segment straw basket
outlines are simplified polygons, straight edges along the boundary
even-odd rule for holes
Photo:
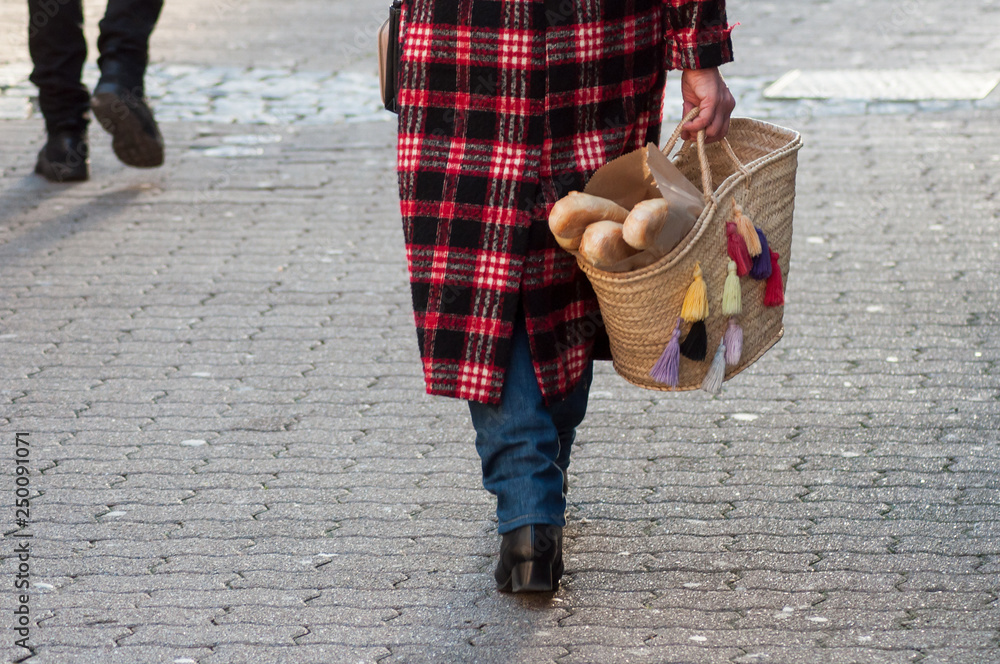
[[[712,362],[712,352],[723,338],[730,318],[722,313],[722,295],[728,264],[726,222],[732,219],[734,200],[753,223],[765,233],[770,248],[778,253],[783,283],[787,283],[792,231],[797,151],[803,146],[798,132],[753,119],[733,118],[727,140],[707,145],[701,132],[695,148],[688,142],[679,152],[674,164],[693,182],[701,181],[707,205],[691,231],[672,252],[646,268],[624,273],[604,272],[579,258],[579,263],[596,292],[609,338],[616,372],[639,387],[657,390],[691,390],[701,386]],[[676,388],[655,381],[650,374],[672,336],[697,262],[702,267],[710,312],[705,321],[709,352],[705,362],[681,358]],[[763,306],[765,282],[744,278],[740,280],[743,310],[739,320],[743,330],[743,350],[738,364],[725,367],[726,380],[750,366],[783,336],[783,306]],[[669,155],[680,133],[680,124],[662,151]]]

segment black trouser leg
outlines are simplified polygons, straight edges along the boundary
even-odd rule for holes
[[[109,0],[105,15],[99,25],[100,33],[97,45],[100,55],[98,61],[102,74],[101,81],[119,83],[141,98],[143,91],[143,79],[148,60],[148,43],[163,5],[163,0]]]
[[[30,79],[39,89],[39,102],[49,134],[61,129],[85,129],[88,121],[89,95],[86,87],[81,82],[81,74],[87,51],[83,30],[82,0],[28,0],[29,14],[29,50],[34,66]]]

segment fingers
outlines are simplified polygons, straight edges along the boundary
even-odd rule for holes
[[[720,101],[711,100],[711,107],[703,107],[701,112],[695,120],[685,126],[689,135],[693,136],[704,127],[706,143],[713,143],[721,140],[728,134],[731,114],[735,107],[735,101],[726,89],[725,93]],[[703,104],[709,101],[705,100]]]
[[[728,116],[724,113],[715,113],[712,123],[706,130],[706,142],[711,143],[722,139],[725,135],[728,128]]]
[[[706,98],[701,101],[699,114],[692,120],[683,126],[682,137],[685,140],[691,140],[700,130],[707,129],[717,120],[715,109],[715,100]],[[695,107],[692,103],[685,103],[684,108],[684,112],[685,118],[689,111]]]
[[[698,107],[700,111],[697,117],[682,127],[682,139],[691,140],[700,131],[704,130],[706,142],[710,143],[718,141],[725,137],[729,129],[730,116],[735,107],[735,100],[717,69],[685,70],[682,75],[682,95],[684,99],[684,109],[685,117],[691,109]]]

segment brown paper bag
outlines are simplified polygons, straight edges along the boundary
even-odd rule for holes
[[[670,203],[668,220],[653,246],[610,267],[605,271],[614,272],[626,272],[650,265],[676,247],[691,230],[701,214],[705,204],[701,193],[654,144],[650,144],[614,160],[595,171],[583,192],[609,199],[630,210],[640,201],[656,198],[664,198]]]

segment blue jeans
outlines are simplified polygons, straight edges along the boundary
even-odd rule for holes
[[[483,486],[497,498],[498,533],[503,534],[529,524],[547,524],[564,526],[566,502],[563,489],[576,429],[585,416],[594,365],[589,365],[576,388],[566,399],[545,407],[535,375],[523,316],[519,315],[514,327],[511,356],[499,406],[470,401],[469,406],[476,435],[476,447],[482,461]]]

